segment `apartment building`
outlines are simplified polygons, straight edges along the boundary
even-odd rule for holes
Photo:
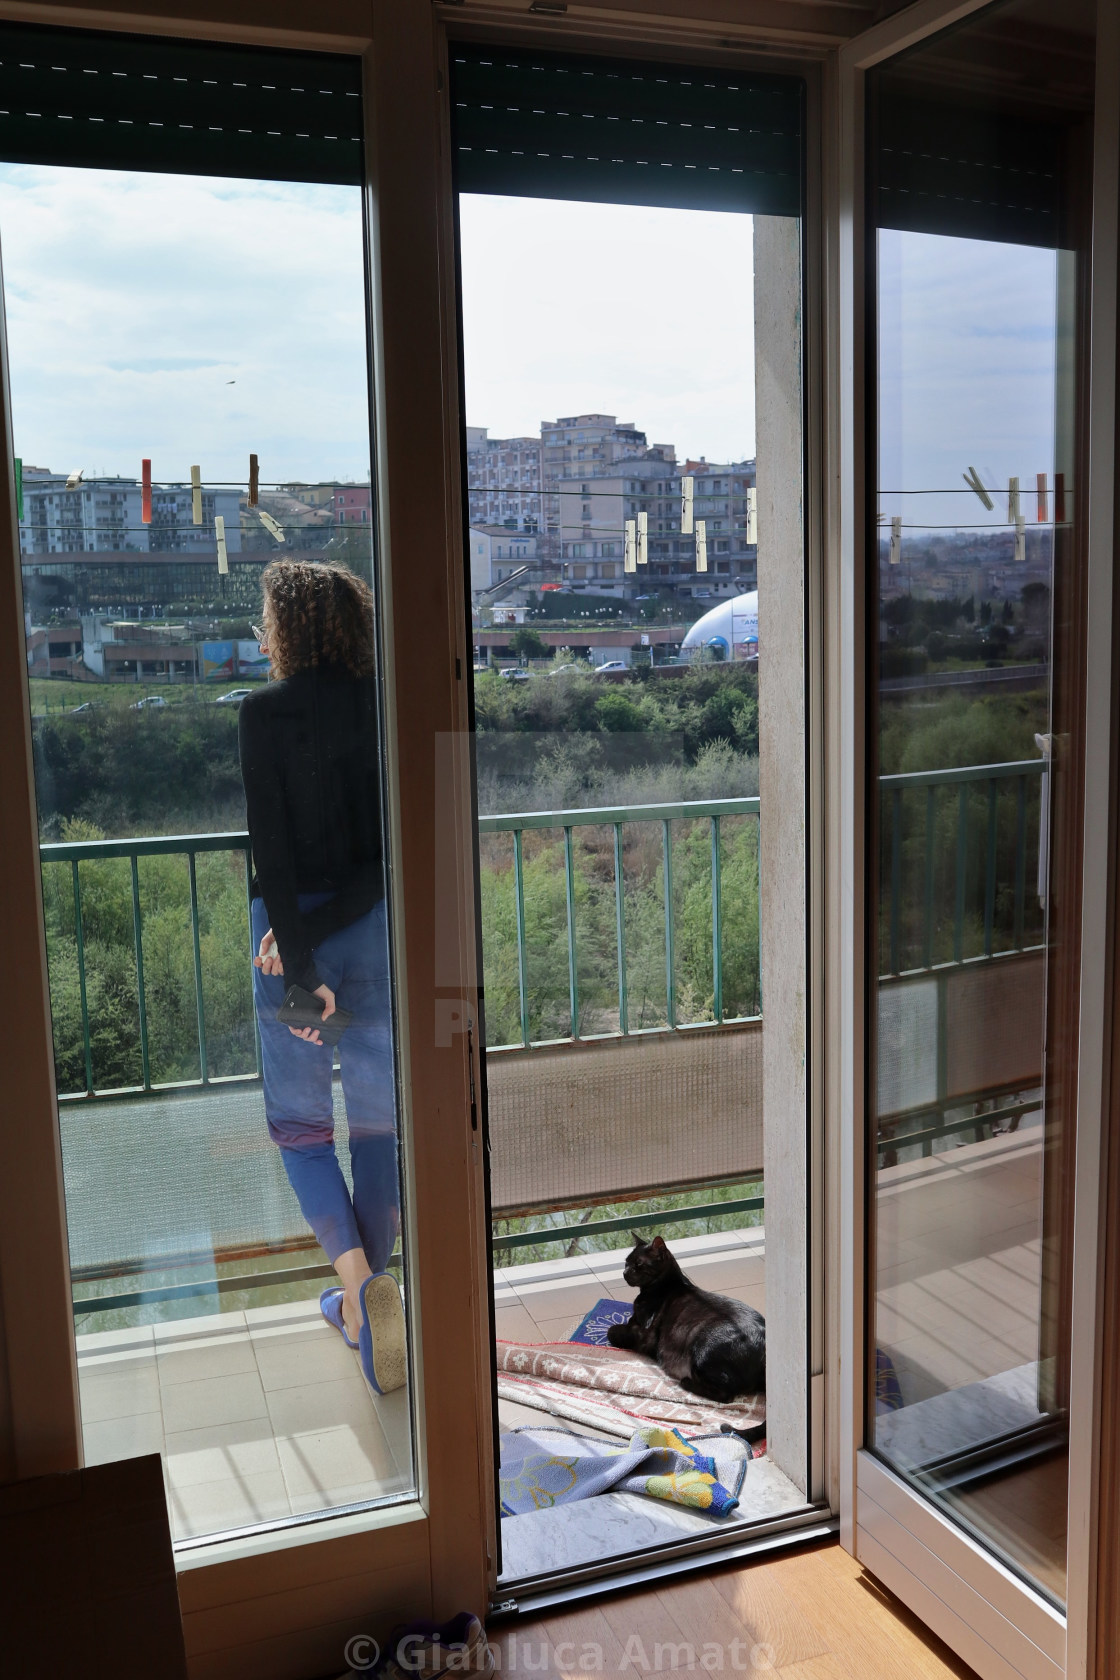
[[[202,523],[194,525],[191,485],[153,484],[150,522],[144,523],[140,480],[116,475],[84,479],[68,490],[67,475],[25,465],[22,475],[23,512],[19,522],[21,552],[26,556],[90,552],[137,553],[191,553],[215,548],[215,516],[225,519],[227,552],[240,552],[239,493],[233,488],[202,489]]]
[[[467,426],[468,510],[471,524],[510,527],[530,534],[540,530],[542,514],[542,439],[532,436],[489,438],[487,427]]]
[[[683,595],[732,593],[756,587],[758,547],[748,540],[748,492],[756,485],[754,460],[719,465],[701,460],[676,464],[671,446],[658,446],[643,457],[627,461],[625,474],[565,481],[556,488],[561,574],[570,587],[596,593],[643,592],[644,588],[669,590]],[[645,513],[647,525],[647,560],[644,568],[626,578],[623,571],[626,523]],[[697,535],[681,533],[682,477],[692,475],[694,520],[705,521],[707,571],[696,570]]]

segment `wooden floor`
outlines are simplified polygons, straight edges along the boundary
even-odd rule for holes
[[[785,1680],[972,1680],[974,1672],[956,1658],[836,1544],[828,1544],[745,1567],[731,1567],[568,1611],[552,1611],[538,1619],[496,1624],[488,1634],[499,1663],[498,1675],[544,1675],[547,1680],[593,1680],[626,1672],[629,1680],[674,1669],[694,1671],[699,1680],[706,1674],[780,1675]]]

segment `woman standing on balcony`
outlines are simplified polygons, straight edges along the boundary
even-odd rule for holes
[[[341,566],[278,560],[263,571],[263,624],[258,633],[273,681],[244,698],[239,712],[239,748],[253,861],[254,1000],[260,1035],[266,1119],[301,1209],[342,1283],[321,1295],[321,1311],[359,1353],[366,1378],[378,1393],[402,1386],[406,1377],[404,1320],[399,1288],[387,1268],[399,1225],[397,1145],[382,842],[372,593],[355,575]],[[277,1021],[277,1010],[292,983],[322,998],[324,1022],[340,1007],[354,1017],[337,1045],[349,1132],[353,1195],[346,1185],[334,1147],[333,1054],[316,1028],[290,1028]]]

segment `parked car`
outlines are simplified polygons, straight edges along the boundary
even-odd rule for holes
[[[562,674],[586,670],[587,667],[576,663],[566,663],[553,668],[548,674],[550,677]]]
[[[164,697],[157,695],[143,697],[136,702],[132,703],[129,709],[146,709],[166,707],[169,703]]]
[[[507,667],[501,669],[500,674],[503,679],[513,682],[521,682],[530,680],[530,672],[519,667]]]
[[[87,715],[92,714],[97,707],[97,703],[90,701],[86,701],[70,709],[70,715]]]
[[[216,699],[213,704],[239,706],[244,699],[253,691],[249,688],[243,687],[229,691]]]
[[[614,660],[595,667],[595,674],[608,674],[624,672],[630,669],[624,661]]]

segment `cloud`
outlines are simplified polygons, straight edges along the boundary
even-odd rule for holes
[[[496,436],[536,434],[542,419],[584,412],[608,412],[645,430],[650,442],[674,442],[680,456],[704,454],[712,462],[751,457],[754,447],[753,221],[746,215],[470,195],[460,199],[466,404],[468,419]]]
[[[182,479],[196,462],[210,482],[245,480],[249,452],[259,453],[263,481],[296,477],[369,477],[369,455],[361,202],[360,189],[4,164],[0,169],[0,218],[17,451],[30,463],[138,474],[141,456],[151,457],[156,478]]]

